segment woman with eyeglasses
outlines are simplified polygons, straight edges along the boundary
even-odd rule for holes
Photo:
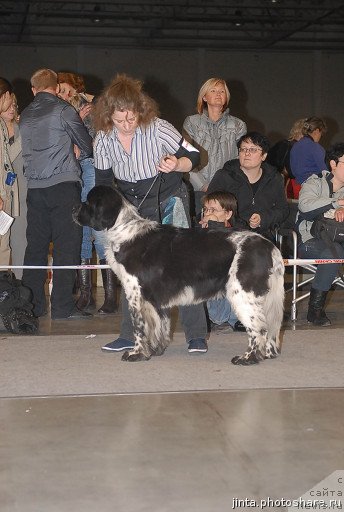
[[[189,116],[185,119],[183,126],[183,134],[200,152],[200,164],[189,173],[189,179],[194,191],[196,216],[200,213],[202,196],[207,192],[208,186],[216,171],[224,166],[225,162],[238,156],[237,142],[241,136],[247,132],[246,123],[230,114],[228,106],[230,98],[230,93],[225,80],[218,78],[210,78],[200,88],[197,100],[197,114]]]
[[[254,230],[268,237],[273,239],[273,231],[287,219],[289,208],[284,189],[284,180],[280,173],[273,167],[265,161],[269,148],[269,141],[264,135],[252,131],[241,137],[238,142],[239,158],[226,162],[223,168],[217,171],[208,188],[208,192],[213,192],[219,190],[230,192],[236,197],[238,205],[238,222],[243,228]]]

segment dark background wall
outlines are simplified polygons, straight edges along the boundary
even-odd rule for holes
[[[344,140],[344,111],[343,92],[344,74],[343,57],[341,53],[322,51],[306,51],[290,52],[199,50],[118,49],[96,48],[84,46],[59,47],[27,46],[2,46],[0,50],[1,74],[13,82],[22,109],[32,98],[29,83],[30,75],[39,67],[49,67],[57,71],[73,71],[83,75],[90,93],[99,93],[117,72],[125,72],[144,81],[146,90],[159,102],[162,116],[181,129],[184,118],[195,112],[196,101],[199,88],[204,81],[213,76],[219,76],[227,81],[231,94],[230,109],[232,114],[246,121],[248,128],[261,131],[268,135],[272,143],[288,134],[290,127],[297,118],[313,115],[324,117],[330,129],[321,142],[326,147],[331,143]]]

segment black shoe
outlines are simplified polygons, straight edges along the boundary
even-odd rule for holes
[[[244,325],[238,320],[233,326],[233,331],[236,332],[246,332],[246,329]]]

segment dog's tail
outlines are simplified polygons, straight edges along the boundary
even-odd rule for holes
[[[269,325],[269,338],[276,341],[276,344],[278,351],[280,346],[279,335],[283,319],[284,301],[284,274],[285,268],[282,256],[279,250],[275,246],[272,251],[272,256],[273,264],[271,274],[269,278],[269,290],[265,301],[264,308],[268,327]]]

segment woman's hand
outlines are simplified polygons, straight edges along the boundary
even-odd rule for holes
[[[343,222],[344,220],[344,209],[343,207],[335,210],[335,217],[336,221],[341,222]]]
[[[92,109],[92,105],[89,103],[87,103],[80,109],[79,114],[82,120],[84,120],[89,114]]]
[[[157,167],[160,172],[169,173],[177,170],[178,166],[178,159],[173,155],[167,155],[163,158],[162,158],[158,166]]]
[[[4,203],[1,197],[0,198],[0,211],[4,210],[3,209]]]
[[[203,228],[208,228],[208,222],[211,221],[220,222],[218,218],[214,213],[210,214],[206,213],[208,214],[204,214],[202,218],[199,222],[199,223],[202,227]],[[226,223],[224,222],[223,221],[223,225],[226,226]]]
[[[254,229],[259,227],[261,222],[261,217],[258,213],[254,213],[250,218],[249,220],[249,224],[250,228]]]

